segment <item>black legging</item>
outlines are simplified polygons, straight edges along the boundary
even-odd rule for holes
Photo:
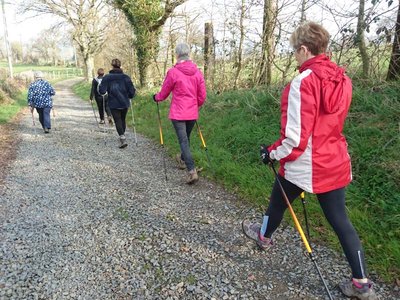
[[[111,112],[108,106],[108,100],[106,96],[103,100],[103,98],[95,98],[97,104],[100,117],[101,120],[104,120],[104,110],[109,118],[111,116]],[[105,104],[105,109],[103,104],[103,103]]]
[[[353,277],[359,279],[366,278],[366,274],[364,254],[359,237],[348,217],[345,208],[345,188],[340,188],[326,193],[316,194],[325,216],[337,235],[352,271]],[[267,227],[264,236],[270,238],[281,222],[287,206],[284,200],[279,186],[277,181],[275,181],[272,192],[269,206],[265,214],[268,218]],[[285,191],[290,202],[291,203],[304,191],[279,175],[279,179]]]
[[[126,128],[126,117],[128,110],[128,108],[124,108],[126,109],[111,109],[111,111],[114,121],[117,131],[120,136],[123,135],[124,135]]]

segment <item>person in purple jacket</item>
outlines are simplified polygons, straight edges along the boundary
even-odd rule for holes
[[[177,44],[175,51],[177,62],[167,73],[162,86],[161,91],[153,96],[154,101],[159,102],[167,99],[172,91],[172,99],[169,114],[169,119],[171,120],[176,132],[180,146],[181,153],[177,155],[178,164],[185,165],[188,172],[188,177],[185,183],[192,184],[199,180],[190,149],[190,134],[199,116],[199,108],[204,104],[206,97],[206,89],[204,77],[196,64],[189,59],[190,49],[188,45],[184,43]]]

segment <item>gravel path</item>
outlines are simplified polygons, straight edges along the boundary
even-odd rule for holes
[[[129,145],[126,149],[117,149],[117,136],[114,130],[103,134],[96,126],[90,106],[73,95],[70,88],[74,80],[57,83],[55,101],[58,116],[52,133],[45,136],[40,129],[35,136],[28,113],[22,118],[20,129],[21,141],[16,158],[6,179],[1,196],[1,250],[0,299],[327,299],[324,290],[312,264],[304,254],[299,236],[289,227],[281,227],[275,237],[275,246],[269,253],[261,253],[241,234],[241,219],[249,213],[249,208],[239,202],[237,197],[213,183],[201,178],[198,184],[190,187],[183,183],[185,172],[178,170],[172,160],[167,161],[169,180],[165,182],[160,146],[142,136],[138,136],[138,146],[134,146],[132,132],[127,133]],[[319,264],[324,273],[335,299],[344,299],[335,286],[350,273],[342,256],[321,247],[315,246]],[[385,300],[400,298],[397,290],[379,283],[376,287]]]

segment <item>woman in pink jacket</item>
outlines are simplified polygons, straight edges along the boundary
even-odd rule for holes
[[[291,36],[290,41],[295,53],[295,57],[300,67],[300,72],[284,90],[281,99],[281,137],[269,147],[263,146],[260,154],[265,165],[279,160],[280,166],[278,177],[291,203],[304,191],[315,193],[326,218],[337,235],[352,271],[352,278],[339,285],[340,289],[346,296],[366,300],[377,300],[371,281],[367,279],[364,254],[359,237],[346,213],[345,202],[345,188],[352,179],[350,158],[348,153],[346,140],[342,133],[345,120],[350,106],[352,95],[352,81],[345,75],[344,70],[332,62],[325,54],[329,40],[329,34],[321,25],[311,22],[300,25]],[[246,236],[254,240],[260,249],[265,250],[272,246],[272,235],[279,225],[287,207],[280,190],[278,181],[276,180],[271,194],[269,206],[261,223],[253,223],[247,220],[242,223],[243,230]]]
[[[198,68],[196,64],[189,59],[190,48],[187,44],[183,43],[177,45],[175,50],[177,61],[174,67],[168,70],[167,74],[162,87],[161,91],[153,96],[153,100],[157,102],[167,99],[172,91],[172,99],[169,114],[169,119],[171,120],[176,132],[180,146],[181,153],[177,155],[177,159],[181,166],[186,167],[188,174],[187,183],[191,184],[197,181],[198,177],[193,159],[190,150],[190,135],[192,130],[199,115],[199,109],[203,104],[206,98],[206,90],[204,78],[201,72]]]

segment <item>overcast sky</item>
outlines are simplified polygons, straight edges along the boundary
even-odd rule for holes
[[[55,22],[55,19],[50,16],[43,17],[30,18],[26,16],[20,15],[17,14],[17,9],[19,4],[22,0],[15,0],[11,1],[6,1],[5,7],[8,29],[8,34],[10,41],[20,41],[24,42],[28,41],[33,38],[37,37],[41,30],[48,28]],[[3,32],[4,28],[3,18],[1,16],[0,29],[0,36],[3,36]]]

